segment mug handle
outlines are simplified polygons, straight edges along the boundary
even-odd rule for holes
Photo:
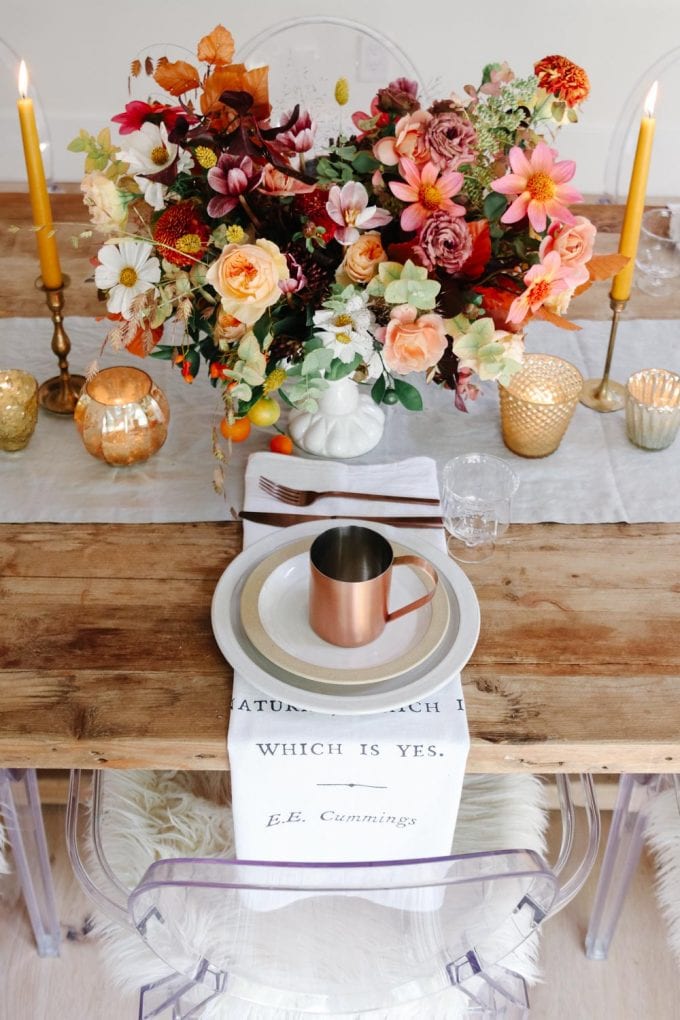
[[[434,596],[438,583],[438,574],[433,565],[423,558],[413,555],[402,555],[394,558],[391,566],[406,565],[414,566],[426,573],[433,583],[432,589],[416,600],[386,615],[386,623],[399,618],[408,613],[424,606],[430,602]]]

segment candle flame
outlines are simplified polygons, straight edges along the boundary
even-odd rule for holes
[[[644,112],[647,117],[651,117],[653,116],[657,98],[658,88],[658,81],[655,81],[650,88],[645,99],[644,106]]]
[[[25,61],[23,59],[20,64],[18,79],[18,87],[21,98],[26,98],[28,91],[28,73]]]

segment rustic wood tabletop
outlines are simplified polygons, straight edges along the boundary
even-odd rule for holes
[[[241,548],[241,525],[227,521],[219,523],[112,525],[0,524],[0,766],[219,769],[228,767],[226,741],[233,673],[215,645],[210,622],[211,597],[218,577]],[[492,559],[468,569],[482,608],[481,638],[463,677],[471,740],[468,770],[475,772],[643,772],[680,771],[680,584],[677,573],[680,524],[539,525],[514,525]],[[0,194],[0,228],[4,241],[0,257],[0,315],[33,317],[47,313],[33,284],[37,268],[27,195]],[[73,315],[101,315],[87,260],[100,242],[86,239],[76,251],[68,239],[86,228],[86,213],[76,193],[53,197],[64,270],[71,275],[66,311]],[[603,205],[584,208],[601,229],[599,251],[615,250],[620,209]],[[626,312],[630,317],[679,318],[678,308],[636,292]],[[607,284],[597,285],[579,300],[578,317],[608,318]]]

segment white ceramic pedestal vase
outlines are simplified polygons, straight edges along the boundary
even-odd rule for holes
[[[295,444],[306,452],[320,457],[345,459],[359,456],[373,449],[379,442],[383,434],[385,417],[384,413],[368,394],[361,394],[359,385],[348,377],[335,381],[331,381],[319,400],[319,408],[316,412],[296,411],[289,416],[289,433]]]

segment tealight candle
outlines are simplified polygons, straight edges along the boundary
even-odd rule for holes
[[[680,375],[663,369],[645,369],[635,373],[629,378],[626,389],[626,424],[628,437],[632,443],[644,449],[659,450],[670,446],[676,437],[680,426]]]
[[[560,358],[541,354],[529,354],[524,357],[522,369],[511,378],[507,386],[499,386],[502,434],[505,445],[514,452],[524,457],[544,457],[555,451],[559,445],[570,421],[580,394],[583,381],[581,374],[574,366]]]

